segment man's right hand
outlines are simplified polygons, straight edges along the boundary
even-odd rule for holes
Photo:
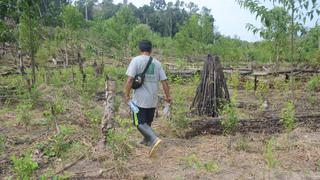
[[[170,97],[166,97],[165,100],[167,103],[171,104],[172,102],[172,98]]]
[[[130,96],[125,96],[125,102],[127,105],[130,100]]]

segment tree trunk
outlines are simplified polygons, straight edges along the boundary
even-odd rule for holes
[[[291,36],[291,62],[293,62],[294,58],[294,35],[295,31],[294,24],[294,14],[295,10],[294,1],[292,0],[291,3],[292,7],[290,8],[292,8],[292,12],[291,17],[292,15],[291,20],[292,29]]]
[[[28,4],[28,20],[29,36],[29,46],[31,47],[29,47],[31,58],[32,74],[32,86],[34,86],[36,82],[35,67],[34,51],[35,51],[33,34],[32,27],[32,23],[30,6]]]

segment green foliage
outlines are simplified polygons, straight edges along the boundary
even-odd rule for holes
[[[269,91],[269,89],[268,84],[263,81],[259,81],[257,85],[256,96],[260,98],[266,95]]]
[[[89,110],[85,112],[85,115],[90,121],[94,126],[98,126],[100,124],[102,116],[102,111],[100,109],[94,108],[93,109],[89,109]]]
[[[128,158],[128,157],[132,150],[132,147],[127,143],[128,141],[129,132],[128,131],[122,132],[116,132],[116,130],[109,130],[107,137],[107,141],[109,146],[111,147],[113,154],[115,160],[125,159]]]
[[[119,117],[116,117],[116,121],[120,124],[121,129],[110,129],[106,135],[106,140],[108,144],[111,148],[113,153],[113,158],[116,160],[120,160],[127,159],[131,153],[133,147],[130,145],[129,138],[132,133],[134,129],[133,128],[133,127],[129,125],[132,124],[130,119],[123,119]]]
[[[237,101],[238,94],[238,90],[240,83],[240,75],[237,71],[236,73],[232,73],[229,79],[228,78],[228,82],[227,82],[229,86],[231,86],[233,88],[231,100],[232,103],[236,103]]]
[[[186,163],[187,167],[191,168],[200,169],[201,167],[201,162],[197,157],[195,154],[192,154],[188,156],[182,158],[182,160]]]
[[[219,171],[220,169],[218,164],[214,161],[210,161],[205,163],[203,164],[205,165],[203,165],[206,171],[209,172],[215,173]]]
[[[30,113],[31,107],[32,109],[32,104],[29,102],[24,102],[20,103],[17,107],[17,114],[16,118],[18,121],[20,123],[27,127],[28,126],[29,126],[32,119],[32,114]]]
[[[236,146],[236,150],[239,151],[247,151],[249,149],[248,140],[244,137],[242,136],[241,138],[237,140]]]
[[[19,26],[19,42],[23,50],[29,51],[29,54],[35,54],[40,44],[40,28],[36,14],[37,10],[35,9],[37,5],[35,4],[30,4],[26,2],[21,3],[21,5],[24,11],[20,17]]]
[[[77,8],[71,5],[67,5],[63,7],[61,17],[66,28],[74,30],[78,29],[83,23],[83,17],[81,13],[77,10]]]
[[[138,20],[133,14],[132,10],[126,6],[124,6],[117,12],[115,16],[111,18],[104,22],[103,23],[102,27],[105,30],[99,33],[103,33],[103,37],[107,38],[108,42],[109,45],[115,49],[113,50],[117,53],[116,56],[121,59],[129,49],[128,50],[129,35],[132,29],[138,24]]]
[[[222,109],[220,114],[223,116],[223,120],[221,122],[224,128],[224,133],[227,134],[231,133],[234,129],[238,123],[239,121],[235,106],[231,103],[230,103],[223,105],[223,109]]]
[[[25,180],[27,180],[31,178],[34,170],[38,168],[38,166],[37,162],[33,161],[31,157],[31,152],[28,152],[18,159],[14,154],[11,158],[11,159],[13,163],[13,169],[15,173],[16,174],[18,179]]]
[[[248,79],[245,83],[244,87],[246,91],[249,91],[254,89],[254,82],[249,80]]]
[[[265,148],[264,157],[265,155],[265,160],[267,164],[267,166],[269,170],[275,167],[275,166],[277,162],[276,158],[275,158],[273,146],[274,146],[274,141],[275,140],[271,139],[267,141]]]
[[[294,128],[296,119],[295,118],[295,107],[293,103],[291,102],[286,102],[284,106],[281,110],[281,121],[284,125],[287,130],[287,131],[291,131]]]
[[[187,127],[191,119],[186,116],[186,115],[189,111],[189,107],[187,97],[192,97],[194,92],[195,87],[191,86],[193,85],[187,86],[186,84],[180,85],[180,83],[177,87],[177,89],[172,89],[172,96],[174,100],[174,104],[171,106],[172,110],[172,117],[169,122],[175,132],[178,134]],[[179,83],[179,81],[176,81],[175,84]]]
[[[214,161],[201,162],[195,154],[191,154],[191,155],[184,157],[182,159],[188,168],[195,168],[197,170],[203,169],[202,168],[208,172],[216,173],[217,172],[220,170],[219,165]]]
[[[153,33],[149,26],[144,24],[140,24],[136,26],[132,29],[132,30],[129,35],[129,45],[131,49],[132,55],[138,53],[138,43],[142,40],[148,40],[152,41],[153,39]]]
[[[306,85],[306,89],[309,91],[319,91],[320,89],[320,75],[316,75],[314,76],[308,81]]]
[[[37,144],[36,148],[45,153],[43,154],[49,157],[61,157],[63,154],[65,152],[71,147],[72,143],[69,139],[70,135],[74,134],[75,130],[71,127],[63,126],[65,125],[59,125],[60,133],[54,136],[50,141],[42,143]]]
[[[4,135],[0,134],[0,157],[5,150],[5,146],[6,138]]]
[[[180,31],[177,33],[175,37],[177,45],[177,50],[180,56],[181,55],[191,55],[204,53],[205,47],[208,44],[213,42],[213,31],[212,20],[208,15],[204,15],[194,14],[189,19],[185,25],[181,27]]]

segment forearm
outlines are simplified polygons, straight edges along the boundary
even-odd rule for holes
[[[170,94],[170,90],[169,85],[167,80],[161,81],[162,83],[163,90],[166,98],[167,99],[171,99]]]
[[[130,92],[132,88],[133,78],[132,77],[128,77],[124,90],[125,96],[126,98],[130,97]]]

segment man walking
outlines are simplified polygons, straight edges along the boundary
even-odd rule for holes
[[[165,97],[165,102],[171,103],[171,99],[169,91],[169,87],[167,79],[165,72],[162,67],[160,62],[156,59],[151,57],[152,48],[152,44],[149,40],[144,40],[139,43],[140,55],[132,59],[127,70],[126,74],[128,77],[125,87],[125,99],[127,104],[130,99],[130,93],[135,76],[140,73],[145,72],[145,77],[142,86],[138,88],[133,91],[132,100],[136,105],[139,110],[138,114],[133,112],[133,120],[135,125],[144,137],[143,141],[140,143],[151,147],[150,156],[152,156],[155,150],[161,142],[161,139],[156,136],[151,127],[154,115],[158,100],[158,82],[160,81],[162,85],[164,91]],[[148,66],[149,60],[150,62]]]

